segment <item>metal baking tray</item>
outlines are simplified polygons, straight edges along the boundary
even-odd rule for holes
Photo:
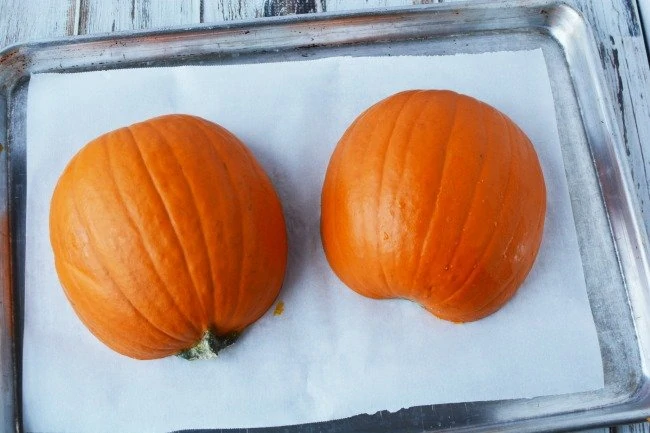
[[[448,429],[459,432],[480,432],[484,431],[523,432],[575,429],[637,421],[650,416],[650,294],[648,282],[647,238],[624,157],[622,137],[604,80],[596,46],[587,21],[568,3],[526,0],[494,3],[443,4],[387,10],[268,19],[151,32],[71,38],[13,46],[0,52],[0,285],[2,307],[0,311],[0,430],[22,431],[21,365],[24,292],[26,157],[26,103],[31,74],[45,72],[74,72],[106,69],[197,64],[240,64],[344,56],[430,55],[542,48],[551,80],[562,150],[590,302],[598,333],[604,367],[605,387],[599,391],[525,399],[422,406],[327,422],[259,430],[283,432],[418,432]]]

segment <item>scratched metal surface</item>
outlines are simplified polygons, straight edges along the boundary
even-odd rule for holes
[[[645,418],[649,413],[647,371],[650,319],[645,253],[645,230],[626,155],[626,142],[617,125],[615,103],[608,95],[597,46],[584,20],[571,8],[532,0],[499,4],[445,5],[363,15],[293,20],[262,21],[189,30],[80,39],[28,45],[6,51],[0,60],[0,107],[6,111],[0,124],[0,137],[9,151],[0,153],[0,167],[9,166],[0,183],[2,196],[12,198],[0,204],[0,214],[9,216],[11,221],[0,220],[4,253],[0,258],[0,284],[4,288],[3,307],[0,311],[0,356],[5,367],[13,361],[14,369],[2,369],[3,431],[20,429],[20,357],[22,296],[24,269],[25,105],[30,73],[48,71],[72,71],[157,65],[242,63],[347,55],[430,54],[542,48],[550,70],[564,157],[591,305],[598,329],[605,369],[606,387],[598,392],[520,400],[425,406],[389,413],[363,415],[333,422],[282,428],[284,432],[415,431],[446,429],[468,432],[495,430],[518,432],[581,428]]]

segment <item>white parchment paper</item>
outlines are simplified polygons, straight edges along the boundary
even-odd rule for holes
[[[516,398],[594,390],[603,387],[603,371],[597,337],[588,301],[560,148],[551,89],[542,51],[528,51],[430,57],[334,58],[277,64],[166,68],[33,76],[29,88],[27,122],[27,226],[23,396],[25,424],[28,431],[158,432],[184,428],[273,426],[334,419],[428,404]],[[225,126],[246,142],[268,172],[281,197],[290,231],[290,258],[286,282],[279,298],[286,305],[283,315],[268,313],[214,361],[188,362],[174,357],[157,361],[134,361],[108,350],[83,327],[66,300],[55,273],[48,232],[49,203],[56,180],[73,154],[91,139],[110,130],[158,115],[175,112],[199,115]],[[323,253],[319,236],[320,194],[325,170],[334,146],[349,123],[364,109],[391,93],[412,88],[448,88],[482,99],[506,113],[531,137],[541,159],[548,192],[548,213],[541,251],[534,268],[514,299],[497,313],[481,321],[460,325],[443,322],[407,300],[377,301],[363,298],[345,287],[330,270]]]

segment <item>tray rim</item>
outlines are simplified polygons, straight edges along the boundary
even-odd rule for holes
[[[10,45],[0,51],[0,109],[6,109],[6,99],[14,87],[28,78],[34,68],[33,57],[41,51],[61,47],[68,47],[105,42],[131,42],[139,39],[163,36],[221,34],[230,31],[240,31],[254,28],[262,30],[286,26],[318,24],[344,19],[361,19],[369,17],[451,12],[464,9],[481,10],[512,8],[538,8],[547,15],[543,25],[536,26],[540,31],[554,40],[562,49],[567,59],[569,71],[572,67],[571,62],[584,61],[595,83],[596,96],[606,122],[603,127],[612,137],[610,158],[614,164],[613,170],[623,174],[616,182],[621,182],[623,210],[627,212],[626,227],[633,230],[624,232],[623,241],[633,244],[635,253],[632,257],[621,257],[618,248],[621,238],[615,238],[618,261],[624,277],[630,269],[639,274],[635,283],[645,289],[637,298],[631,299],[627,279],[625,285],[632,313],[642,312],[640,319],[635,313],[634,322],[641,358],[641,378],[635,389],[624,402],[614,402],[603,407],[600,414],[584,415],[581,424],[562,422],[563,412],[543,416],[548,428],[558,429],[595,426],[631,421],[644,420],[650,413],[650,329],[650,325],[650,309],[650,292],[648,288],[648,277],[650,270],[647,247],[648,237],[643,224],[637,197],[631,193],[629,170],[622,156],[622,140],[610,93],[601,66],[593,59],[598,59],[595,39],[587,22],[573,1],[535,0],[512,0],[498,4],[484,0],[479,2],[391,7],[308,15],[259,18],[234,22],[171,27],[162,29],[63,37]],[[567,40],[575,25],[588,36],[581,52],[567,54]],[[0,157],[1,184],[10,183],[10,177],[8,152],[1,152]],[[550,14],[561,9],[575,18],[573,22],[552,24]],[[11,425],[13,430],[22,431],[20,410],[15,408],[12,423],[2,420],[3,425]],[[3,75],[3,69],[13,63],[23,63],[19,73],[9,77]],[[531,419],[517,419],[506,431],[519,431],[530,423]],[[11,115],[8,111],[4,119],[0,121],[0,140],[6,135]],[[11,241],[7,222],[0,222],[0,233],[6,233],[7,244]],[[486,425],[459,429],[463,431],[480,431],[493,425]],[[10,200],[11,188],[6,186],[7,200],[0,212],[7,212],[6,207]],[[597,173],[603,199],[607,202],[607,192],[602,189],[601,173]],[[614,237],[617,231],[610,218],[610,228]],[[13,375],[18,375],[13,352]],[[576,88],[576,96],[580,104],[582,96]],[[585,58],[570,59],[570,56],[579,57],[583,53]],[[10,297],[11,304],[4,308],[12,308],[14,300]],[[0,278],[7,277],[0,268]],[[610,206],[606,206],[609,220]],[[21,391],[14,389],[14,397]],[[1,389],[6,398],[6,388]],[[12,325],[14,318],[11,310]]]
[[[213,23],[201,23],[185,25],[173,25],[150,29],[118,30],[114,32],[107,32],[79,35],[69,35],[15,42],[0,48],[0,58],[4,57],[14,51],[21,51],[32,48],[40,48],[61,45],[73,45],[93,42],[119,40],[126,40],[135,38],[188,33],[211,33],[216,31],[235,30],[252,27],[266,27],[300,23],[317,23],[345,18],[361,18],[369,16],[388,16],[396,14],[417,14],[425,12],[431,12],[458,11],[466,9],[506,9],[516,7],[551,9],[562,7],[567,7],[580,16],[583,22],[587,22],[574,0],[505,0],[497,3],[489,0],[462,0],[452,3],[442,3],[377,7],[336,11],[330,11],[293,15],[283,15],[263,17]]]

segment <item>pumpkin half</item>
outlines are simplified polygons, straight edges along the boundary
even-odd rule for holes
[[[546,208],[546,191],[540,165],[531,141],[509,118],[490,106],[470,97],[449,91],[425,90],[398,93],[381,101],[361,114],[342,136],[332,156],[327,170],[322,193],[322,239],[326,256],[333,270],[346,285],[362,295],[373,298],[405,298],[415,301],[440,318],[455,322],[474,321],[495,312],[509,300],[526,277],[534,262],[541,242]]]
[[[50,236],[58,275],[66,295],[80,319],[97,338],[120,354],[139,359],[151,359],[176,354],[189,358],[208,357],[233,341],[242,330],[262,316],[278,296],[284,277],[287,258],[286,228],[279,199],[268,177],[245,145],[224,128],[200,118],[184,115],[168,115],[116,130],[91,141],[74,156],[59,179],[52,198],[50,213]]]

